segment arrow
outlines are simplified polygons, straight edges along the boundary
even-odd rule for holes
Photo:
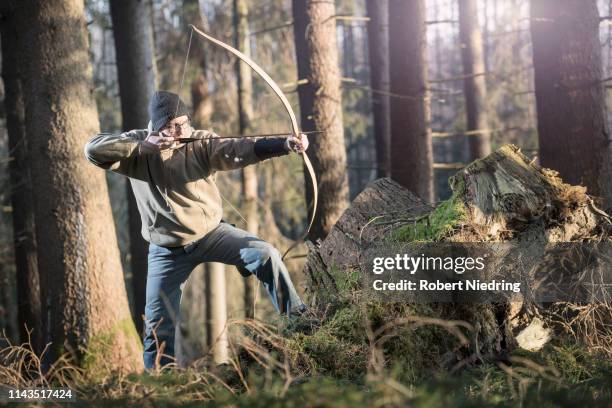
[[[185,143],[199,141],[197,140],[214,139],[232,139],[247,138],[264,137],[285,136],[289,136],[293,134],[289,133],[271,133],[269,134],[264,134],[242,135],[220,136],[216,137],[194,138],[175,138],[176,141]],[[314,134],[325,133],[322,131],[308,131],[300,133],[304,134],[308,134],[309,135]]]

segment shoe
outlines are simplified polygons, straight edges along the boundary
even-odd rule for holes
[[[307,335],[311,334],[314,330],[320,326],[320,322],[319,317],[315,316],[314,312],[305,305],[301,305],[301,306],[291,311],[286,321],[285,329],[287,334],[293,333],[291,334],[301,333]]]
[[[293,309],[289,312],[289,318],[298,317],[304,316],[309,310],[307,306],[304,304],[302,304],[297,307]]]

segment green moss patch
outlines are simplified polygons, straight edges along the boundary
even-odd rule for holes
[[[467,218],[466,207],[456,191],[451,198],[443,202],[433,211],[425,216],[418,219],[395,230],[391,235],[391,239],[395,241],[406,242],[412,242],[416,241],[431,242],[439,241],[464,222]]]
[[[93,336],[89,341],[83,359],[82,366],[86,373],[94,376],[105,375],[102,368],[106,366],[105,361],[109,355],[117,355],[117,342],[129,342],[128,347],[134,344],[140,346],[140,353],[142,353],[142,343],[131,318],[127,318],[118,322],[111,328],[104,332]]]

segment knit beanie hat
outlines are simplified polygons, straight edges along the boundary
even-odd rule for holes
[[[152,131],[158,131],[172,119],[185,115],[190,116],[189,111],[178,95],[171,92],[163,91],[156,91],[151,98],[148,108],[149,115],[151,119],[152,127]]]

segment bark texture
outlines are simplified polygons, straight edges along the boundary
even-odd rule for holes
[[[459,31],[464,80],[465,105],[467,118],[467,130],[480,132],[469,137],[470,154],[472,160],[481,158],[491,153],[491,147],[486,105],[487,92],[482,37],[478,23],[477,0],[459,0]]]
[[[368,38],[370,81],[372,92],[372,107],[374,123],[374,131],[376,143],[377,177],[390,177],[390,140],[391,136],[390,125],[390,100],[389,96],[390,90],[389,65],[389,29],[388,0],[366,1],[368,17],[370,18],[368,25]]]
[[[34,210],[32,198],[32,187],[30,173],[28,166],[28,145],[25,130],[25,116],[22,85],[19,70],[18,58],[21,47],[14,14],[8,9],[13,6],[8,3],[2,11],[5,17],[1,25],[2,59],[2,76],[4,84],[4,105],[6,116],[8,137],[11,160],[9,168],[10,172],[11,198],[17,290],[17,300],[20,341],[25,342],[29,339],[34,350],[39,354],[42,350],[41,304],[34,219]],[[27,329],[32,330],[31,335],[28,335]]]
[[[394,181],[388,178],[383,178],[370,183],[354,200],[338,221],[328,236],[319,246],[319,252],[324,264],[344,269],[359,267],[359,252],[383,237],[388,230],[383,222],[402,216],[417,216],[432,209],[427,204]],[[370,222],[376,217],[376,222]]]
[[[327,300],[338,298],[339,290],[333,275],[327,272],[331,269],[342,271],[354,270],[359,268],[360,254],[377,241],[384,238],[389,229],[387,222],[403,217],[414,217],[428,212],[432,207],[394,181],[388,178],[383,178],[370,183],[353,201],[350,206],[334,226],[326,239],[315,244],[307,243],[309,249],[307,261],[304,269],[307,280],[306,290],[313,303],[324,309]]]
[[[563,182],[556,171],[540,167],[521,153],[516,146],[506,145],[485,158],[472,163],[450,180],[453,190],[461,195],[467,209],[469,227],[454,235],[454,239],[465,241],[475,240],[482,241],[500,241],[526,238],[535,231],[547,242],[569,242],[579,240],[589,236],[590,231],[597,227],[601,216],[583,186],[573,186]]]
[[[105,367],[128,371],[142,368],[142,347],[130,315],[104,172],[90,165],[84,157],[83,147],[91,136],[99,132],[97,111],[94,100],[83,2],[76,0],[54,0],[50,1],[20,1],[15,11],[16,22],[23,28],[21,42],[30,45],[19,61],[23,71],[23,91],[25,108],[25,126],[31,158],[29,162],[32,179],[36,232],[38,247],[38,263],[41,267],[41,285],[45,312],[43,316],[44,342],[53,342],[47,358],[51,361],[63,351],[69,352],[77,361],[95,370]],[[81,346],[88,346],[90,352],[84,360]]]
[[[157,81],[157,74],[150,13],[150,5],[147,1],[137,0],[110,0],[110,6],[115,43],[122,116],[122,126],[124,131],[146,128],[149,120],[147,108],[149,99],[155,90]],[[132,274],[132,285],[134,310],[133,316],[138,332],[143,333],[143,321],[146,293],[148,245],[141,235],[141,220],[130,183],[127,183],[128,209],[130,248],[130,259]]]
[[[604,197],[606,209],[612,207],[612,189],[610,139],[606,123],[604,91],[602,84],[601,48],[599,40],[599,17],[595,0],[533,0],[531,4],[531,26],[538,121],[539,155],[542,166],[557,170],[565,181],[571,184],[581,184],[587,187],[589,194]]]
[[[298,90],[300,105],[302,129],[306,131],[319,130],[325,132],[311,139],[308,154],[318,179],[319,189],[317,214],[309,238],[314,240],[326,236],[347,206],[349,194],[346,167],[347,163],[342,120],[341,80],[338,62],[335,15],[335,6],[333,2],[293,0],[294,33],[295,39],[299,79],[306,79],[309,83],[299,86]],[[307,178],[306,183],[306,203],[312,203],[310,182]]]
[[[391,175],[394,180],[427,202],[433,202],[434,193],[433,184],[433,152],[431,134],[429,127],[430,115],[430,102],[427,84],[425,0],[408,1],[400,0],[389,0],[390,74],[391,89],[402,96],[391,98]]]

